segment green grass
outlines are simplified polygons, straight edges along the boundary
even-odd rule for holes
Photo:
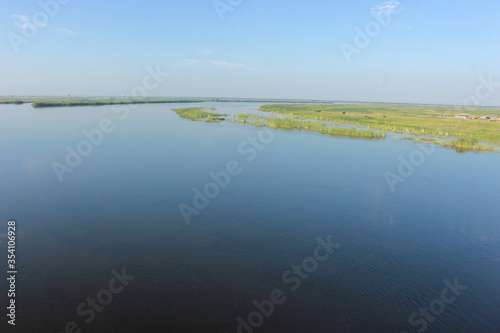
[[[263,120],[259,118],[261,117],[248,113],[250,114],[238,114],[234,116],[233,115],[232,122],[237,122],[245,124],[250,124],[256,126],[263,127],[261,126],[266,126],[266,122]]]
[[[296,118],[333,122],[389,132],[399,133],[429,138],[435,143],[454,148],[465,146],[469,147],[473,150],[496,150],[491,145],[496,146],[500,145],[500,121],[482,120],[471,120],[455,119],[456,115],[464,113],[479,117],[483,115],[500,115],[500,108],[479,108],[463,110],[457,107],[410,105],[357,105],[293,104],[288,105],[278,104],[260,106],[258,110]],[[451,138],[456,140],[454,146],[450,143],[439,143],[442,138]],[[464,140],[477,140],[475,141],[462,141]]]
[[[440,146],[452,148],[459,152],[482,151],[499,151],[498,147],[493,147],[495,146],[480,144],[477,140],[473,139],[459,138],[454,141],[445,142],[441,141],[433,140],[428,141],[428,142],[440,145]]]
[[[250,114],[239,114],[232,118],[232,122],[237,122],[245,124],[249,124],[257,126],[265,126],[273,128],[288,130],[301,130],[308,131],[335,136],[342,136],[369,139],[380,139],[385,138],[385,133],[379,133],[369,130],[362,130],[354,128],[348,128],[329,126],[323,122],[290,118],[288,117],[266,117]]]
[[[194,121],[202,121],[212,123],[219,123],[225,119],[224,117],[228,114],[222,114],[210,112],[202,111],[205,110],[209,110],[213,111],[216,109],[214,108],[190,107],[192,108],[186,108],[174,109],[173,111],[177,113],[181,118],[188,119]]]

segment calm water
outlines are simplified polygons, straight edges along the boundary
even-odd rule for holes
[[[2,312],[1,332],[64,332],[68,322],[75,322],[82,332],[237,332],[238,316],[247,319],[256,309],[252,301],[267,302],[273,289],[281,290],[286,300],[267,317],[251,316],[257,328],[241,328],[239,332],[418,332],[500,332],[500,154],[461,154],[439,147],[392,192],[383,175],[388,171],[397,173],[400,155],[407,159],[419,147],[411,141],[370,141],[330,137],[292,131],[272,130],[272,141],[260,128],[233,123],[209,124],[180,119],[171,109],[188,105],[161,104],[137,106],[124,121],[109,107],[34,109],[29,106],[0,106],[0,232],[5,232],[8,219],[16,219],[18,239],[17,327],[9,327]],[[74,148],[85,138],[81,130],[97,128],[102,118],[110,118],[115,129],[59,183],[50,163],[65,160],[67,145]],[[193,206],[194,187],[201,190],[212,181],[208,173],[222,170],[234,159],[242,170],[186,225],[178,207],[182,203]],[[77,306],[100,294],[103,301],[114,271],[123,271],[134,278],[105,305],[84,315],[77,314]],[[307,261],[311,273],[287,274],[300,282],[300,288],[290,290],[296,284],[282,280],[282,275],[315,254],[317,238],[328,239],[341,245],[322,262]],[[220,113],[252,112],[259,104],[214,104]],[[250,162],[249,139],[260,134],[268,143],[256,142],[259,148]],[[454,294],[444,281],[454,284],[465,286]],[[5,295],[8,286],[2,278],[0,294]],[[0,237],[2,251],[6,253],[6,240]],[[6,260],[1,260],[0,268],[6,272]],[[0,305],[5,310],[6,302],[2,295]],[[442,293],[449,303],[441,301]],[[84,304],[83,311],[92,307]]]

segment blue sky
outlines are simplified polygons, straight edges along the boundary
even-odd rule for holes
[[[482,77],[500,83],[500,3],[496,0],[475,1],[469,0],[330,1],[274,0],[219,0],[233,9],[223,13],[221,20],[212,0],[127,1],[64,0],[56,14],[45,20],[41,3],[52,3],[57,0],[4,0],[0,4],[0,95],[123,95],[142,82],[147,66],[158,67],[170,74],[150,96],[285,98],[456,104],[463,104],[468,97],[475,96]],[[372,32],[368,46],[355,43],[356,30],[374,26],[376,12],[391,18],[390,23]],[[500,84],[482,88],[479,100],[482,105],[500,105]],[[37,32],[13,48],[12,35],[23,37],[34,17],[39,17]],[[347,44],[357,49],[348,62],[341,48]]]

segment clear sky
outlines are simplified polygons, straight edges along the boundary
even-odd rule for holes
[[[500,105],[500,69],[500,2],[496,0],[402,0],[396,1],[354,0],[219,0],[219,14],[212,0],[146,0],[140,1],[66,0],[52,17],[39,3],[53,3],[57,0],[5,0],[0,2],[0,95],[128,95],[133,87],[141,83],[147,66],[158,67],[170,74],[150,96],[281,98],[318,99],[336,100],[460,104],[470,96],[477,96],[482,105]],[[356,40],[357,28],[364,30],[371,27],[368,46]],[[377,13],[392,21],[384,26],[373,24]],[[29,28],[34,19],[37,26],[35,35]],[[493,83],[485,87],[480,78],[487,81],[490,76]],[[344,52],[355,50],[348,62]]]

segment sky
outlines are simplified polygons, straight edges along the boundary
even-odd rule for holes
[[[500,2],[496,0],[391,0],[387,1],[363,0],[350,1],[330,0],[145,0],[141,1],[63,0],[1,0],[0,5],[0,96],[35,96],[114,96],[131,95],[134,87],[141,85],[150,67],[168,74],[155,89],[148,90],[148,96],[314,99],[329,100],[500,106]]]

